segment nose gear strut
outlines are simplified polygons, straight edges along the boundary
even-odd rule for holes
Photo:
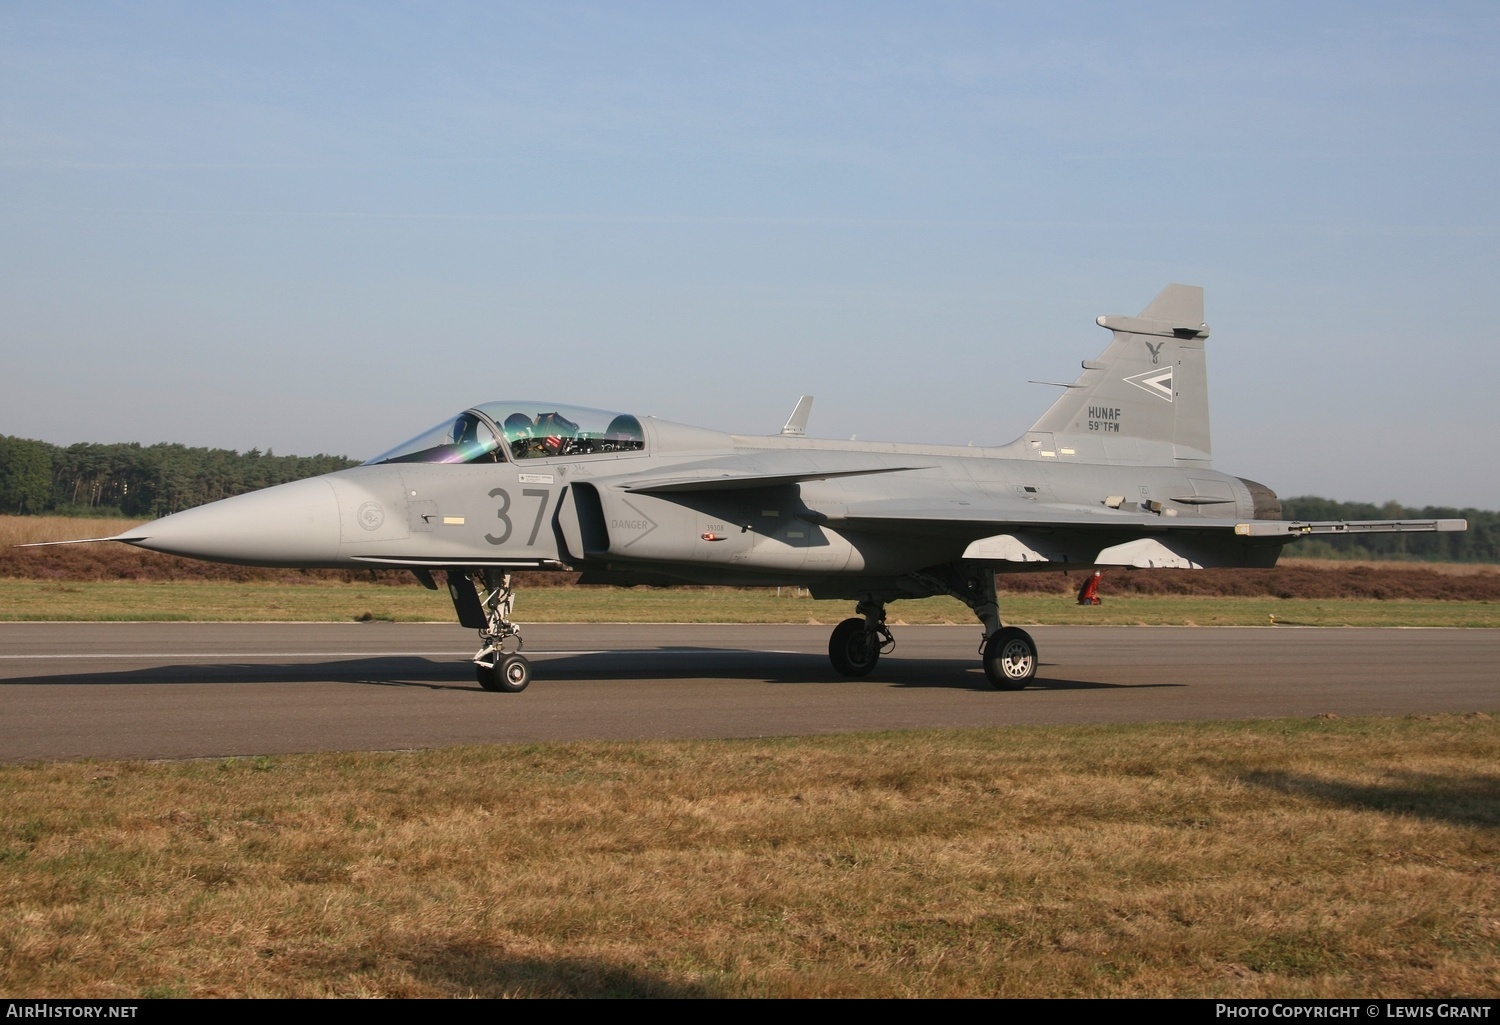
[[[515,596],[510,573],[497,574],[492,568],[480,571],[448,570],[449,590],[462,625],[477,629],[482,646],[473,658],[477,681],[487,691],[520,692],[529,684],[531,672],[530,663],[520,652],[523,645],[519,625],[511,620]],[[506,643],[514,638],[514,650],[506,651]]]

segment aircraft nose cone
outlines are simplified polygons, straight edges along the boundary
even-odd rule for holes
[[[262,565],[292,565],[327,564],[336,561],[340,537],[338,504],[331,486],[321,478],[310,478],[231,498],[173,514],[119,535],[117,539],[146,549],[205,560]]]

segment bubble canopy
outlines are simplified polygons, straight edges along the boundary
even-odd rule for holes
[[[573,458],[614,453],[643,451],[646,446],[640,420],[633,415],[547,402],[501,401],[474,406],[368,461],[364,465],[388,463],[489,463],[563,457]]]

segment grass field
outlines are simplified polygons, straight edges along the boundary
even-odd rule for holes
[[[127,581],[79,582],[0,580],[0,621],[348,621],[365,618],[403,622],[452,621],[455,615],[446,594],[419,588],[345,582],[299,585],[258,582],[231,584],[208,581],[152,582]],[[1112,595],[1099,607],[1080,607],[1066,594],[1005,595],[1001,606],[1006,622],[1020,624],[1179,625],[1429,626],[1500,627],[1500,602],[1346,599],[1296,599],[1154,595]],[[516,617],[521,622],[835,623],[853,614],[852,602],[817,601],[772,589],[626,589],[620,588],[530,588],[519,595]],[[889,608],[892,624],[977,623],[967,608],[952,598],[897,602]]]
[[[0,767],[0,996],[279,996],[1386,996],[1500,996],[1500,722],[1478,713],[1467,716],[921,732],[782,740],[539,745],[181,763],[93,762]]]

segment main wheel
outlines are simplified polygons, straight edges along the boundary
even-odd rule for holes
[[[880,653],[875,637],[866,631],[864,619],[859,618],[849,618],[837,625],[831,635],[829,645],[829,656],[835,671],[846,676],[864,676],[870,673],[878,661]]]
[[[1037,649],[1031,637],[1022,629],[1007,626],[986,639],[982,657],[985,673],[993,688],[1001,690],[1023,690],[1034,677],[1038,663]]]
[[[495,666],[491,667],[476,665],[476,676],[481,687],[488,691],[513,693],[523,691],[528,686],[530,679],[530,663],[524,656],[517,654],[508,654],[500,657]]]

